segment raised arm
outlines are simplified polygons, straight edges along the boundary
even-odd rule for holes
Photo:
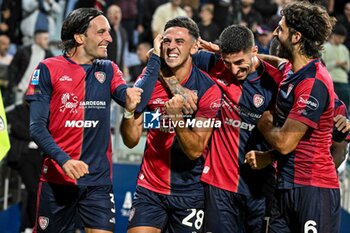
[[[132,148],[136,146],[138,143],[140,139],[142,132],[143,114],[135,114],[135,112],[137,105],[140,101],[141,95],[141,89],[137,88],[128,88],[126,96],[126,105],[124,109],[124,112],[120,127],[120,132],[124,143],[128,148]]]

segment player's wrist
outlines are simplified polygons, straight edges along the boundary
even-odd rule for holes
[[[134,111],[130,112],[132,111],[129,111],[125,108],[124,107],[123,118],[128,119],[130,119],[134,117]]]

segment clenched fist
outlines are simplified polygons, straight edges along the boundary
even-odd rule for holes
[[[64,163],[64,165],[62,167],[66,175],[72,179],[78,179],[89,173],[88,166],[85,162],[78,160],[71,159]]]
[[[167,114],[172,118],[177,118],[182,115],[182,110],[184,106],[185,102],[185,101],[184,97],[178,94],[177,94],[173,96],[169,101],[165,103],[165,109]]]
[[[126,93],[126,103],[125,107],[127,111],[133,113],[135,110],[137,106],[141,101],[141,93],[144,91],[140,88],[134,87],[132,88],[127,88]]]

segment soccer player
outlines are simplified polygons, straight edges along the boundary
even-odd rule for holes
[[[207,74],[192,65],[192,55],[197,52],[198,46],[199,29],[195,22],[187,17],[178,17],[166,23],[163,36],[155,40],[154,51],[161,49],[162,59],[169,70],[183,86],[197,93],[198,99],[198,109],[192,114],[183,115],[182,110],[185,100],[180,94],[172,96],[161,81],[157,82],[152,96],[147,107],[153,114],[154,118],[160,117],[160,128],[150,128],[147,135],[146,146],[142,163],[138,177],[135,197],[132,206],[129,220],[128,233],[144,232],[151,233],[159,233],[165,231],[175,233],[185,233],[202,232],[204,213],[204,188],[200,180],[204,162],[203,154],[206,148],[213,129],[212,121],[218,126],[215,119],[221,100],[221,93],[219,87],[210,78]],[[121,133],[125,144],[129,147],[133,147],[138,143],[142,130],[142,124],[147,118],[142,115],[134,115],[130,117],[124,117],[121,126]],[[186,123],[195,122],[189,128]],[[168,77],[162,69],[162,75]],[[205,126],[209,121],[210,125]]]
[[[257,58],[257,48],[254,43],[253,33],[245,26],[232,25],[225,29],[219,37],[219,44],[220,54],[216,55],[212,53],[201,51],[196,55],[194,61],[197,66],[207,71],[224,93],[219,116],[223,124],[220,128],[214,130],[209,147],[201,180],[209,185],[206,186],[205,228],[206,232],[221,233],[244,232],[262,232],[264,218],[267,213],[266,205],[269,201],[270,197],[273,192],[275,168],[271,165],[264,170],[258,172],[254,171],[244,163],[245,153],[253,148],[269,148],[256,127],[256,123],[264,112],[272,107],[278,90],[278,85],[282,78],[282,72]],[[211,50],[215,47],[212,43],[201,40],[202,46]],[[172,88],[179,90],[179,86]]]
[[[335,94],[334,124],[332,138],[333,142],[331,148],[331,152],[336,168],[338,168],[345,158],[347,151],[347,143],[346,138],[348,135],[350,129],[349,116],[347,109],[345,105]],[[293,72],[291,69],[291,63],[287,60],[283,58],[284,54],[279,51],[278,48],[280,43],[275,37],[271,44],[270,55],[258,54],[258,57],[262,59],[277,68],[283,71],[285,76],[293,74]],[[273,55],[278,55],[282,57],[279,57]]]
[[[287,59],[291,62],[293,74],[284,79],[280,86],[274,115],[269,112],[264,113],[258,124],[259,129],[275,151],[265,153],[253,151],[248,153],[246,157],[249,164],[255,168],[263,167],[273,160],[277,160],[278,180],[277,204],[274,209],[277,217],[270,223],[270,232],[339,232],[340,222],[340,194],[338,180],[335,167],[331,157],[330,148],[332,141],[334,106],[334,92],[331,77],[319,59],[322,46],[331,32],[334,21],[322,7],[304,2],[296,2],[288,5],[281,11],[282,17],[274,33],[280,43],[279,49],[285,54]]]
[[[99,11],[93,8],[81,8],[72,12],[65,20],[62,27],[61,36],[64,51],[64,55],[43,60],[34,71],[31,79],[26,98],[30,103],[30,130],[32,138],[44,153],[44,161],[41,180],[39,186],[38,205],[35,232],[72,232],[76,229],[77,215],[84,226],[86,232],[95,233],[102,233],[113,232],[115,225],[115,218],[114,195],[112,190],[110,127],[110,105],[112,99],[125,106],[128,112],[141,111],[146,106],[158,77],[158,73],[152,73],[152,69],[160,66],[159,61],[151,57],[148,65],[152,68],[138,84],[140,88],[128,88],[117,65],[108,60],[99,60],[107,57],[107,47],[111,40],[109,23],[105,16]]]

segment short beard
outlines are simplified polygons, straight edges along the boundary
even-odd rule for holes
[[[277,48],[277,53],[278,57],[284,58],[290,60],[288,61],[292,61],[293,57],[293,48],[289,42],[287,45],[284,45],[280,42]]]

